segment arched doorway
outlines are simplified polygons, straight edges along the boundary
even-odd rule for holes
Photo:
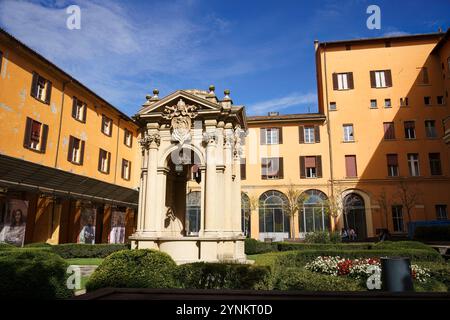
[[[241,219],[242,231],[244,235],[244,236],[249,237],[250,235],[250,219],[251,213],[250,204],[250,200],[247,194],[242,192],[241,195]]]
[[[290,226],[289,217],[285,212],[288,200],[284,194],[278,191],[267,191],[260,196],[259,220],[260,228],[259,239],[263,240],[270,237],[274,241],[281,241],[289,237]]]
[[[367,238],[366,216],[365,211],[365,204],[363,198],[359,195],[355,193],[350,193],[344,197],[343,203],[344,205],[343,210],[343,214],[344,226],[347,230],[351,228],[355,230],[357,236],[357,240],[363,240]]]
[[[201,192],[197,191],[189,192],[186,198],[186,212],[185,223],[186,235],[191,236],[197,236],[199,232],[200,228],[201,216]]]
[[[330,230],[330,220],[329,216],[327,212],[327,196],[322,192],[318,190],[311,189],[304,192],[301,197],[303,201],[300,205],[299,217],[300,238],[304,237],[306,233],[311,232],[319,231]]]

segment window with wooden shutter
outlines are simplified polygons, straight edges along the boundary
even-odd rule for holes
[[[315,142],[318,143],[320,142],[320,127],[316,125],[315,127],[314,125],[315,135]]]
[[[299,126],[299,143],[305,143],[305,139],[304,130],[305,127],[303,126]]]
[[[395,139],[395,132],[394,123],[392,122],[385,122],[384,124],[383,122],[384,132],[384,139],[386,140],[390,140]]]
[[[348,83],[348,89],[354,89],[354,85],[353,74],[354,73],[351,72],[347,73]]]
[[[371,88],[376,88],[375,72],[376,71],[370,71],[370,78]]]
[[[304,159],[304,163],[306,172],[305,174],[307,178],[316,178],[316,157],[314,156],[306,156]]]
[[[43,124],[28,117],[27,117],[25,130],[24,141],[24,147],[38,152],[45,153],[48,135],[48,125]]]
[[[392,79],[391,70],[385,70],[384,73],[385,73],[386,87],[392,87]]]
[[[49,104],[50,104],[52,85],[51,81],[48,80],[41,76],[37,73],[33,71],[31,90],[30,95],[31,93],[31,96],[39,100],[44,103]]]
[[[33,121],[31,118],[27,117],[26,122],[25,132],[24,139],[24,144],[23,144],[25,148],[29,148],[30,147],[31,137],[31,130],[33,122]]]
[[[261,165],[261,169],[262,174],[261,175],[262,179],[283,179],[283,158],[262,158]]]
[[[32,97],[37,98],[37,86],[39,75],[35,72],[33,72],[32,81],[31,89],[30,94]]]
[[[80,153],[79,160],[79,164],[82,165],[83,165],[84,158],[85,142],[86,141],[81,140]]]
[[[130,172],[131,162],[125,159],[122,159],[122,179],[126,180],[130,180]]]
[[[408,139],[414,139],[416,138],[415,129],[415,121],[405,121],[404,124],[405,134],[405,138]]]
[[[72,113],[72,117],[76,120],[85,123],[86,121],[87,107],[86,103],[80,100],[76,97],[74,95],[73,100]]]
[[[125,128],[124,131],[124,144],[129,147],[132,147],[132,132],[129,130]]]
[[[246,180],[246,160],[245,158],[241,158],[240,168],[240,172],[241,180]]]
[[[46,148],[48,136],[48,125],[44,124],[42,128],[42,135],[40,147],[40,152],[44,153],[46,152]]]
[[[98,168],[100,172],[104,173],[109,174],[110,168],[111,153],[106,151],[107,150],[100,149],[99,154],[99,159]]]
[[[3,53],[4,52],[0,51],[0,73],[2,69],[3,57]]]
[[[302,179],[306,178],[305,160],[305,159],[304,155],[299,157],[300,169],[300,178]]]
[[[260,131],[260,143],[261,145],[265,145],[266,143],[266,128],[261,128]]]
[[[388,176],[394,177],[399,175],[398,160],[398,155],[396,154],[387,154],[387,160]]]
[[[333,89],[334,90],[338,90],[338,77],[337,73],[333,73],[332,75]]]
[[[322,178],[322,165],[321,156],[316,156],[316,174],[317,178]]]
[[[423,85],[425,84],[429,84],[428,68],[426,67],[421,67],[420,70],[418,80],[418,84],[422,84]]]
[[[112,135],[112,130],[113,124],[112,119],[111,119],[104,115],[102,115],[102,124],[101,131],[106,135],[111,137]]]
[[[345,158],[346,172],[346,176],[349,177],[357,177],[357,173],[356,156],[354,155],[346,155]]]
[[[46,104],[50,104],[51,96],[52,86],[52,82],[48,80],[46,81],[46,85],[45,102]]]

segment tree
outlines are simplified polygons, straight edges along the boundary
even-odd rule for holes
[[[295,238],[295,217],[297,212],[299,212],[301,206],[305,200],[304,193],[300,190],[295,188],[294,184],[290,183],[286,193],[287,201],[284,206],[284,210],[286,214],[290,217],[290,233],[292,238]]]
[[[402,180],[398,184],[398,190],[396,194],[397,198],[405,209],[408,217],[408,221],[412,223],[412,210],[418,202],[420,198],[420,190],[415,186],[411,186],[411,183],[407,183],[406,181]]]
[[[324,207],[326,211],[326,212],[333,220],[334,227],[336,228],[338,221],[339,215],[344,212],[342,197],[341,195],[343,191],[338,188],[333,191],[325,202],[325,206]]]
[[[380,207],[380,209],[383,214],[385,218],[385,226],[387,230],[389,227],[388,220],[389,208],[389,204],[390,202],[387,195],[385,188],[382,188],[381,192],[377,195],[376,200],[378,204]]]

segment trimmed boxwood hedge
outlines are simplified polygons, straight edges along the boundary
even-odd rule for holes
[[[262,289],[266,290],[270,289],[271,283],[271,272],[269,267],[259,266],[254,266],[242,264],[209,263],[200,262],[180,265],[177,271],[177,278],[182,288],[201,289],[240,289],[255,290]]]
[[[87,244],[78,244],[71,243],[67,244],[62,244],[51,246],[51,250],[65,259],[72,258],[105,258],[111,254],[118,251],[129,249],[128,245],[124,244],[93,244],[95,245]]]
[[[392,249],[396,250],[407,249],[419,249],[423,250],[436,251],[433,248],[421,242],[417,241],[382,241],[384,242],[379,242],[375,244],[373,244],[372,248],[377,250],[382,249]]]
[[[306,250],[324,250],[328,249],[339,250],[367,250],[372,248],[373,243],[333,243],[328,244],[314,243],[301,243],[279,242],[277,246],[278,251],[283,251]]]
[[[247,238],[246,240],[245,238],[245,254],[250,255],[264,253],[278,251],[276,243],[268,243],[259,241],[251,238]]]
[[[365,291],[366,289],[360,281],[346,277],[333,276],[321,274],[300,268],[284,268],[282,269],[277,269],[276,275],[274,281],[274,289],[279,290],[291,290],[314,291]]]
[[[398,256],[409,257],[413,262],[422,261],[427,261],[442,262],[443,258],[435,251],[416,249],[407,249],[389,250],[316,250],[293,251],[287,252],[277,257],[275,264],[284,267],[295,267],[302,266],[320,256],[338,256],[351,259],[376,257],[391,256]]]
[[[138,250],[124,250],[110,254],[95,271],[89,279],[86,285],[87,291],[92,291],[97,289],[106,287],[127,288],[176,288],[175,274],[177,266],[169,255],[160,251],[144,249]]]
[[[66,282],[69,275],[66,272],[68,265],[62,258],[55,254],[47,251],[31,249],[12,249],[0,251],[0,299],[57,299],[68,298],[73,295],[72,291],[67,288]]]

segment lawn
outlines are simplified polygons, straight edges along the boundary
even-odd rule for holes
[[[102,258],[71,258],[69,259],[65,259],[68,264],[73,265],[100,265],[104,259]]]

